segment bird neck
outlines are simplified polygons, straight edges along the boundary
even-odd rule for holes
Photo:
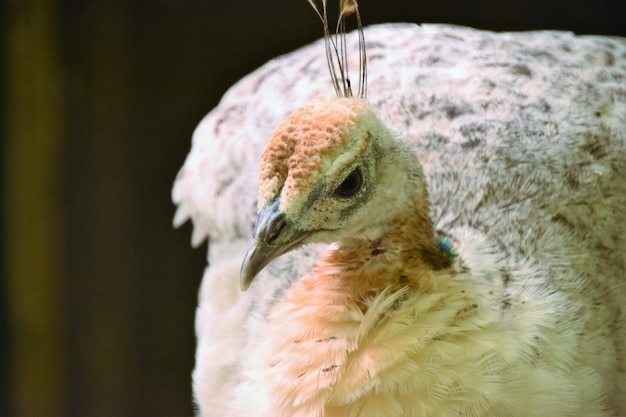
[[[421,290],[434,289],[434,271],[444,268],[450,263],[450,252],[436,239],[432,221],[429,215],[427,205],[407,204],[404,211],[396,216],[385,226],[380,238],[374,240],[351,238],[338,242],[335,248],[327,252],[322,258],[315,274],[321,276],[359,298],[371,296],[386,290],[398,290],[406,286]]]

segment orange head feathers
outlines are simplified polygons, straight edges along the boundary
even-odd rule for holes
[[[305,193],[315,184],[335,160],[339,154],[343,153],[350,140],[358,130],[363,130],[364,120],[374,116],[373,110],[363,99],[329,97],[321,96],[297,110],[278,126],[262,155],[261,161],[260,184],[258,204],[260,210],[280,195],[283,202],[289,201],[289,206],[281,202],[281,209],[293,217],[300,211],[304,203]],[[352,156],[363,155],[369,143],[366,130],[363,134]]]

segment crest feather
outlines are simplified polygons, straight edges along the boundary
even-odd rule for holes
[[[366,98],[367,82],[367,76],[365,43],[362,24],[357,0],[339,0],[339,12],[334,33],[331,34],[329,23],[327,0],[321,0],[321,2],[313,0],[307,0],[316,12],[323,24],[326,54],[329,70],[335,91],[338,97],[343,98],[353,97],[351,82],[350,83],[346,42],[346,18],[354,14],[359,35],[359,69],[358,98]]]

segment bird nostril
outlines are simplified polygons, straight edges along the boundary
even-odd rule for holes
[[[279,237],[287,225],[285,220],[283,216],[281,215],[274,220],[269,226],[268,231],[268,237],[266,243],[269,244],[273,244]]]

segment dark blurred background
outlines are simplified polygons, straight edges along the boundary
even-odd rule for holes
[[[197,290],[205,263],[206,246],[194,251],[190,246],[191,226],[175,231],[170,224],[175,209],[170,200],[171,184],[189,149],[192,130],[231,84],[269,59],[318,38],[322,27],[305,0],[146,0],[5,0],[0,7],[2,53],[0,69],[0,144],[2,163],[0,250],[0,416],[192,416],[190,382],[194,350],[193,321]],[[367,24],[388,21],[447,22],[495,30],[566,29],[581,33],[626,35],[626,3],[622,0],[441,0],[429,3],[410,0],[361,0],[362,17]]]

